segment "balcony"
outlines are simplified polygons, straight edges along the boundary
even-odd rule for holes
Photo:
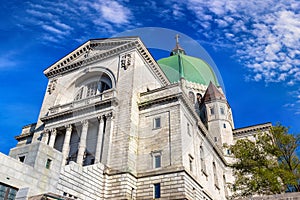
[[[93,107],[95,108],[101,106],[107,105],[107,107],[108,107],[115,104],[112,104],[117,102],[116,97],[116,90],[114,89],[111,89],[107,90],[102,93],[86,98],[74,101],[64,104],[60,105],[60,104],[49,108],[49,111],[45,117],[41,118],[42,121],[46,121],[53,118],[71,113],[88,109]]]

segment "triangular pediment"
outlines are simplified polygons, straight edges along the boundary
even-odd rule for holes
[[[74,50],[70,53],[59,60],[53,64],[44,71],[44,74],[49,78],[72,71],[85,66],[113,56],[119,55],[127,51],[131,50],[135,48],[137,50],[154,73],[159,79],[164,86],[170,83],[168,79],[142,42],[139,37],[119,37],[121,38],[97,39],[93,39],[88,41]]]
[[[120,38],[98,39],[93,39],[88,41],[77,48],[53,64],[45,70],[44,69],[44,74],[48,77],[54,76],[63,72],[67,72],[75,69],[95,59],[95,57],[102,58],[107,57],[110,55],[118,53],[127,49],[131,47],[132,48],[134,42],[137,41],[138,37],[126,37]]]

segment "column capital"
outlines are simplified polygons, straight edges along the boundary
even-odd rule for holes
[[[51,135],[56,135],[57,133],[57,129],[54,128],[54,129],[49,130],[51,131]]]
[[[114,117],[115,117],[113,112],[108,112],[110,113],[106,113],[105,116],[108,118],[114,119]]]
[[[68,131],[72,131],[72,124],[67,124],[69,125],[65,125],[66,130]]]
[[[87,127],[89,123],[89,121],[87,120],[82,120],[81,123],[83,127]]]
[[[97,119],[99,122],[104,120],[105,119],[105,115],[99,115],[98,114]]]
[[[50,130],[49,129],[45,129],[42,134],[45,135],[49,134],[50,132]]]

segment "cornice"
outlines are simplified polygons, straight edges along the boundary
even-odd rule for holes
[[[28,132],[30,133],[23,134],[16,136],[15,135],[15,139],[19,141],[20,140],[22,139],[33,135],[33,132]]]
[[[234,137],[240,136],[242,135],[251,133],[257,131],[264,131],[269,130],[272,126],[272,125],[269,121],[268,123],[260,124],[246,127],[235,129],[234,128],[233,133]]]

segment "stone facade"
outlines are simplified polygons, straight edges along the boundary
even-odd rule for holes
[[[90,40],[55,63],[43,72],[49,80],[37,123],[25,126],[20,135],[16,137],[18,141],[17,147],[11,149],[8,157],[0,153],[0,183],[19,189],[15,199],[37,198],[44,195],[52,195],[67,199],[93,200],[108,199],[211,199],[219,200],[226,199],[230,194],[228,184],[234,180],[229,165],[232,161],[223,144],[234,144],[234,137],[243,137],[240,130],[234,129],[231,109],[221,89],[213,85],[206,85],[189,82],[183,78],[172,84],[138,37],[127,37],[102,40]],[[258,129],[252,126],[247,133],[252,136]],[[206,102],[196,98],[199,92],[204,100],[209,97]],[[212,99],[221,94],[224,99]],[[212,89],[215,93],[207,94]],[[215,109],[212,114],[211,108]]]

